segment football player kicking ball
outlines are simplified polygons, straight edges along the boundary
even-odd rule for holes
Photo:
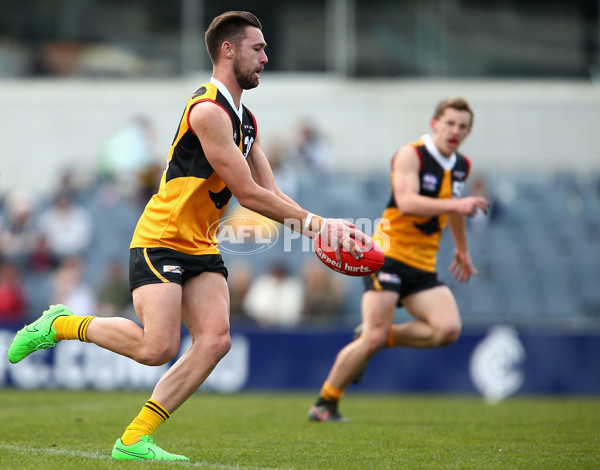
[[[229,293],[226,281],[227,271],[217,247],[216,231],[209,228],[217,227],[232,195],[245,207],[312,237],[317,233],[326,238],[332,247],[350,249],[357,260],[363,256],[354,239],[366,242],[370,239],[351,225],[339,219],[324,219],[303,209],[277,188],[271,168],[261,148],[257,125],[252,114],[241,102],[242,92],[257,86],[267,60],[260,21],[252,13],[234,11],[222,14],[212,21],[206,33],[206,45],[213,64],[213,75],[209,83],[202,85],[188,101],[175,136],[157,194],[151,198],[137,224],[130,247],[130,286],[135,310],[142,326],[125,318],[98,318],[91,316],[76,316],[64,305],[54,305],[36,321],[18,332],[8,351],[9,362],[17,363],[36,350],[52,347],[59,341],[75,339],[92,343],[146,365],[155,366],[169,363],[179,352],[181,322],[189,329],[192,345],[159,380],[150,398],[113,446],[112,455],[114,459],[157,460],[188,460],[187,457],[166,452],[153,442],[153,434],[160,425],[195,392],[230,348]]]
[[[472,264],[468,249],[465,216],[473,216],[480,210],[487,214],[489,203],[482,197],[460,197],[470,169],[470,161],[458,152],[458,148],[471,131],[473,120],[473,112],[468,102],[462,97],[452,97],[439,103],[430,122],[432,136],[424,135],[420,140],[401,147],[392,159],[391,198],[382,219],[390,222],[376,227],[373,239],[383,247],[389,246],[381,271],[365,278],[365,291],[362,298],[362,323],[356,331],[355,340],[343,348],[338,354],[326,380],[323,385],[317,402],[309,411],[309,419],[316,421],[346,421],[338,412],[338,404],[350,382],[358,383],[368,362],[381,348],[402,346],[418,348],[427,348],[449,345],[457,340],[461,331],[460,315],[453,295],[438,277],[436,270],[436,260],[442,231],[448,222],[455,244],[454,259],[449,270],[458,281],[466,282],[477,272]],[[396,306],[404,306],[415,319],[401,324],[393,324]]]

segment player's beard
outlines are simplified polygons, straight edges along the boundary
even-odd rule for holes
[[[233,69],[238,85],[244,90],[248,90],[257,87],[259,83],[258,80],[254,76],[254,71],[247,72],[242,70],[240,63],[236,58],[233,63]]]

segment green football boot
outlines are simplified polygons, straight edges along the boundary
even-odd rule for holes
[[[331,403],[329,404],[313,405],[308,412],[308,416],[309,420],[319,422],[348,422],[349,420],[340,414],[337,409],[337,403]]]
[[[184,456],[170,453],[162,449],[153,442],[152,436],[142,435],[140,441],[131,445],[127,446],[123,444],[120,438],[115,442],[112,451],[112,456],[115,459],[130,460],[145,460],[166,461],[181,460],[188,461],[189,459]]]
[[[57,305],[51,305],[49,309],[43,312],[42,316],[37,320],[20,330],[12,341],[8,350],[8,358],[10,362],[14,364],[19,362],[29,355],[37,350],[51,348],[58,342],[56,339],[56,332],[52,325],[56,318],[62,316],[69,316],[74,314],[65,306],[57,303]]]

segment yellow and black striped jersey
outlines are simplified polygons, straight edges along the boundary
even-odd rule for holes
[[[397,207],[393,192],[394,176],[392,171],[392,192],[390,200],[382,216],[383,221],[375,229],[373,239],[383,246],[389,245],[389,249],[384,255],[421,270],[432,272],[436,271],[437,254],[442,233],[447,224],[448,214],[443,214],[436,216],[416,216],[402,214]],[[410,143],[416,150],[420,160],[419,180],[420,184],[419,195],[434,198],[457,198],[461,196],[465,182],[470,170],[470,160],[465,156],[456,152],[450,158],[443,157],[435,147],[430,136],[425,135],[419,141]]]
[[[139,220],[133,236],[130,248],[140,248],[163,247],[194,255],[211,254],[219,253],[216,236],[218,232],[217,228],[231,197],[231,192],[209,163],[203,150],[201,142],[190,127],[189,116],[193,106],[200,102],[211,101],[222,107],[230,117],[232,124],[232,137],[242,154],[247,157],[257,133],[256,122],[251,112],[242,104],[239,116],[228,99],[219,89],[219,84],[212,81],[201,86],[188,101],[169,152],[167,165],[161,179],[158,191],[147,204]]]

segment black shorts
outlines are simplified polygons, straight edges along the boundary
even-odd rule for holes
[[[191,278],[205,272],[215,272],[222,273],[227,280],[228,272],[220,254],[202,255],[190,255],[166,248],[131,248],[130,252],[129,271],[129,284],[130,290],[143,285],[166,282],[173,282],[182,285]]]
[[[400,294],[398,306],[402,306],[401,302],[403,298],[415,293],[443,285],[445,285],[436,272],[430,272],[421,270],[400,262],[391,258],[386,257],[383,266],[377,273],[364,277],[365,290],[380,290],[393,291]]]

